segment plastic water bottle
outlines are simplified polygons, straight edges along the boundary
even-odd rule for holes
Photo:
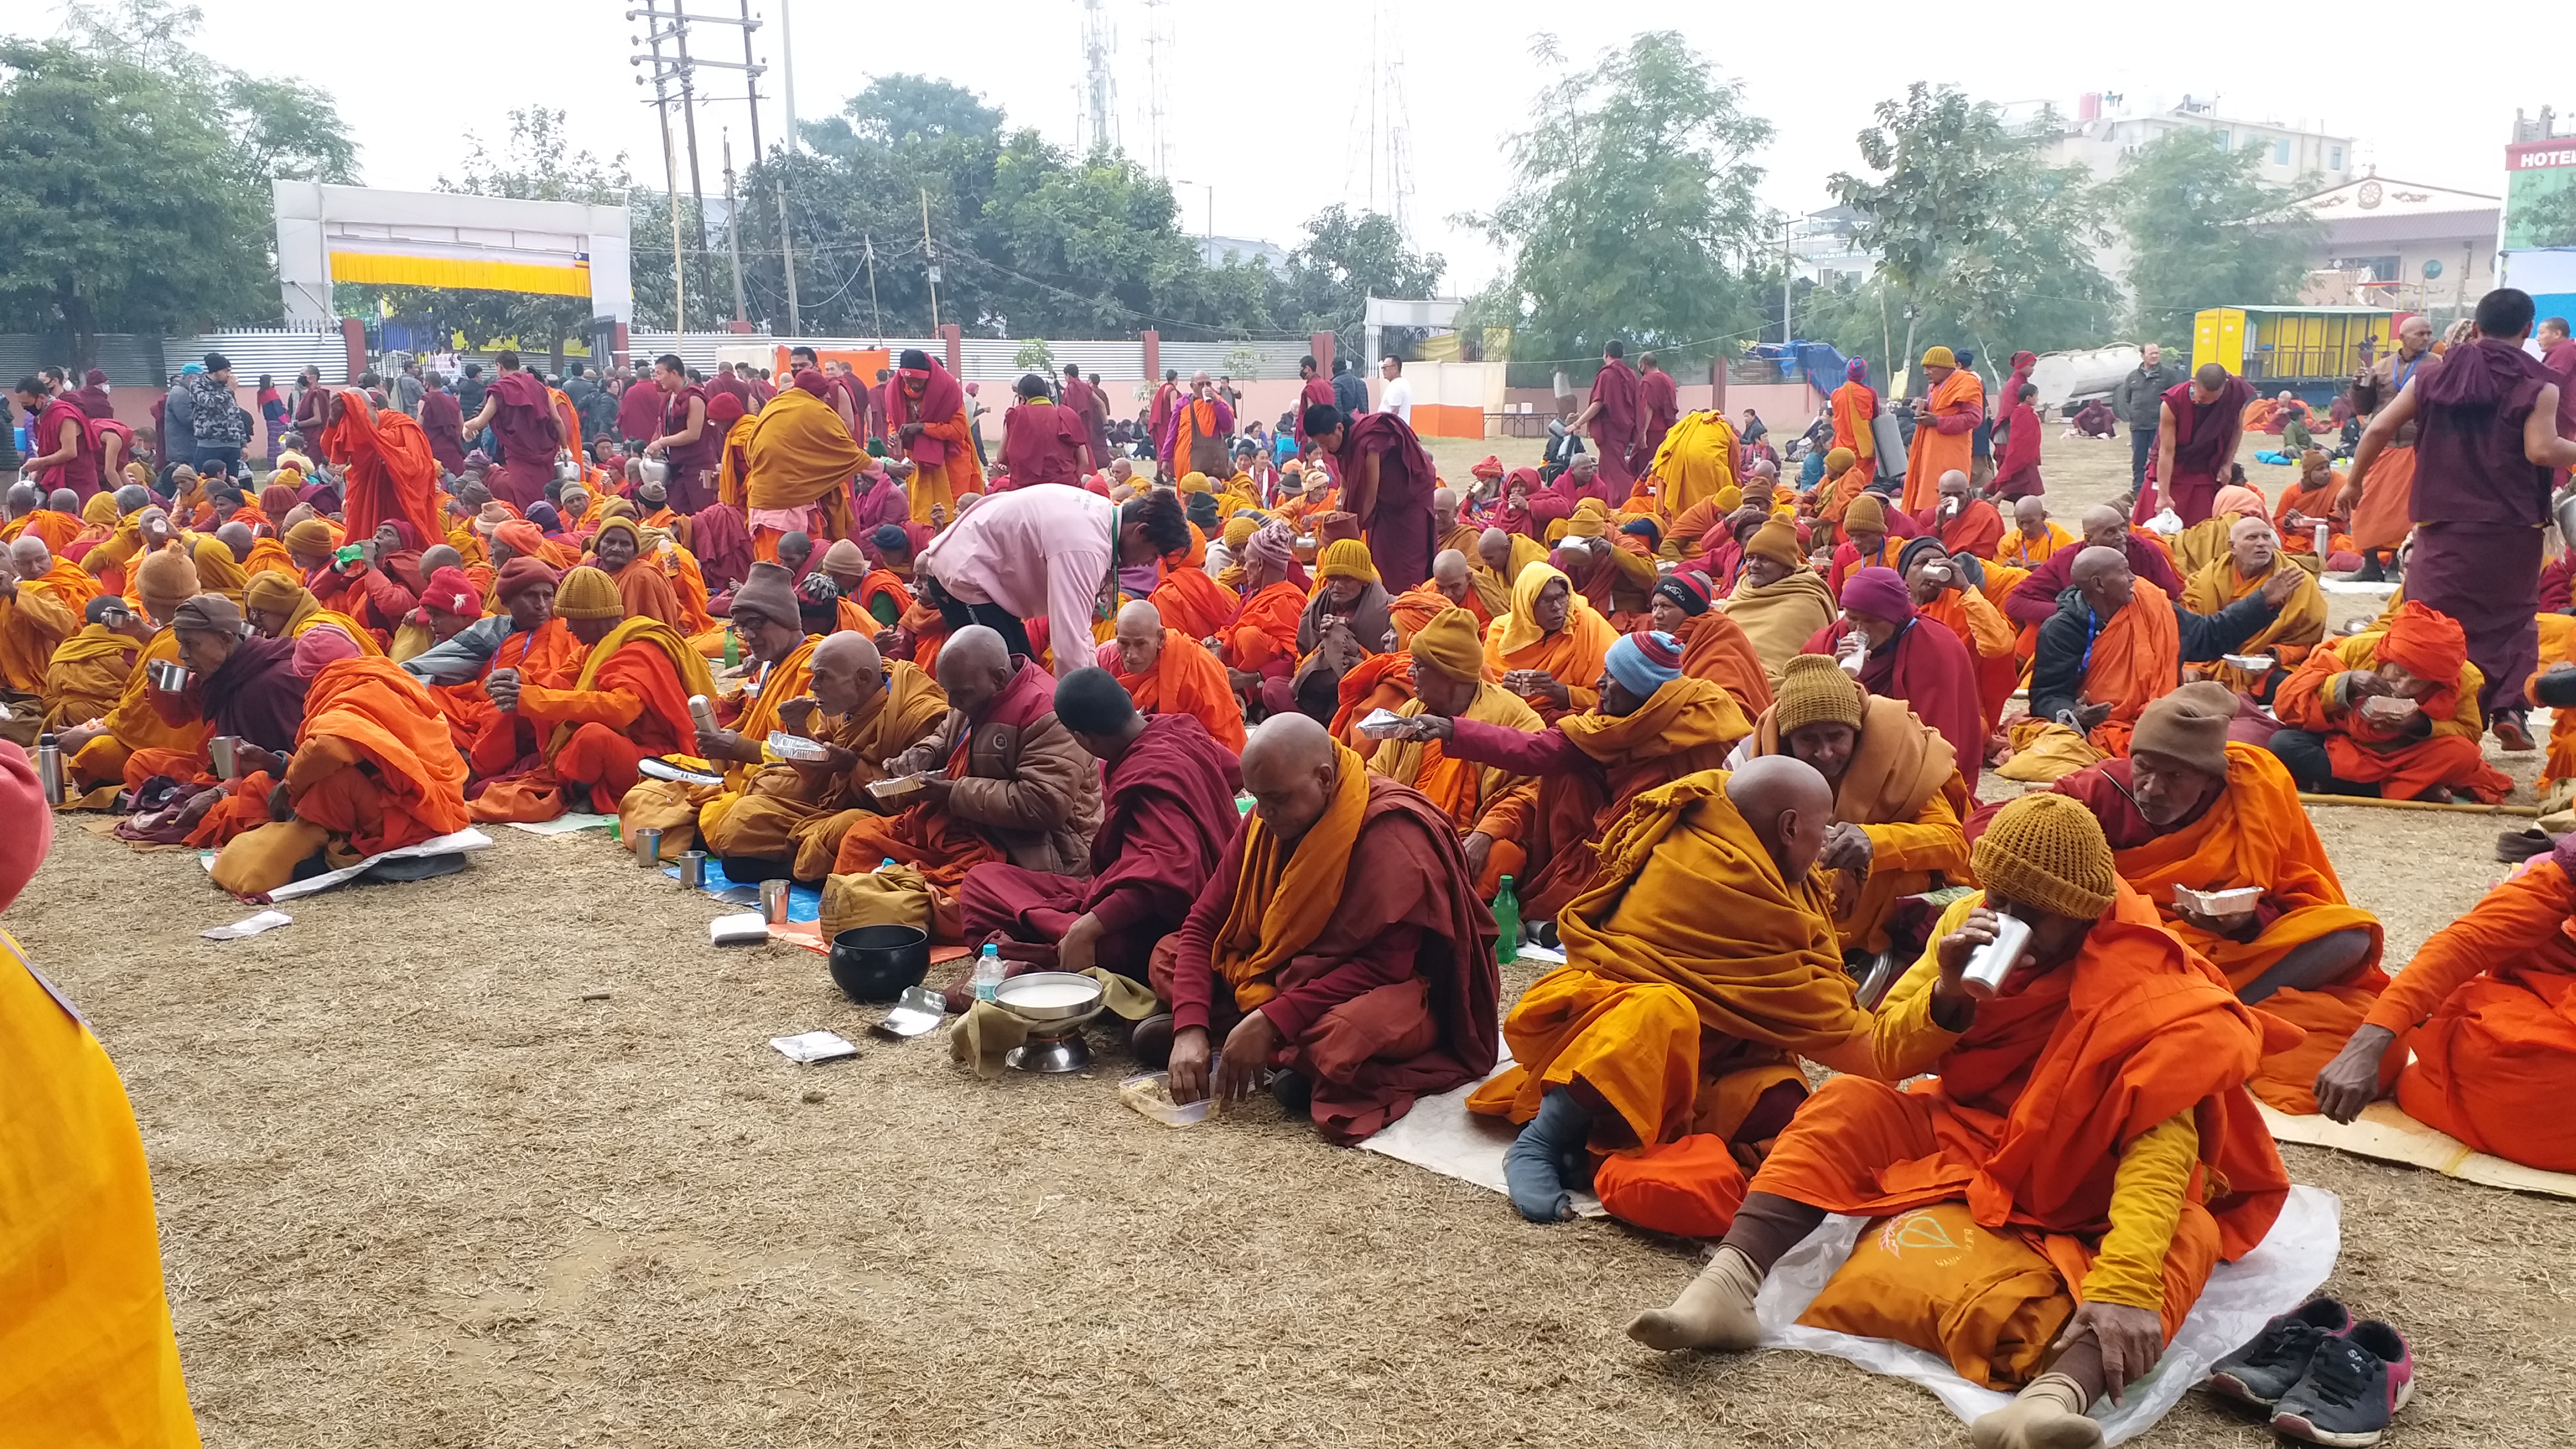
[[[881,873],[897,866],[897,862],[891,857],[881,858],[880,866],[871,873]],[[992,949],[988,946],[988,950]]]
[[[987,943],[981,950],[971,981],[973,995],[980,1001],[996,1001],[999,986],[1004,981],[1004,972],[997,945]]]
[[[729,622],[725,629],[723,662],[726,669],[731,670],[738,668],[741,662],[741,651],[740,636],[734,627]]]
[[[1499,932],[1496,953],[1498,963],[1509,964],[1517,960],[1521,934],[1520,912],[1513,876],[1502,876],[1492,910]]]

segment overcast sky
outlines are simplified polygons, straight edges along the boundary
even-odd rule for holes
[[[1334,202],[1365,203],[1372,13],[1385,57],[1400,57],[1413,189],[1407,213],[1414,244],[1446,256],[1450,291],[1470,290],[1494,274],[1497,255],[1455,216],[1491,207],[1510,180],[1504,147],[1552,70],[1530,61],[1532,37],[1551,33],[1572,67],[1583,67],[1642,27],[1673,25],[1724,75],[1744,81],[1747,108],[1775,125],[1760,192],[1768,203],[1802,213],[1829,204],[1826,177],[1859,164],[1853,141],[1874,103],[1918,80],[1955,82],[1983,100],[2073,102],[2086,90],[2217,98],[2223,116],[2310,122],[2359,139],[2359,157],[2389,177],[2497,194],[2516,105],[2576,115],[2576,83],[2563,67],[2521,83],[2442,76],[2491,43],[2567,34],[2563,5],[2522,0],[2446,10],[2373,1],[2268,14],[2278,25],[2232,24],[2240,10],[2173,4],[2086,11],[1981,4],[1936,11],[1918,3],[1608,6],[1505,0],[1351,0],[1323,5],[1167,0],[1162,70],[1170,174],[1186,228],[1216,232],[1293,244],[1305,217]],[[232,67],[296,77],[333,94],[359,141],[365,183],[426,190],[463,158],[467,130],[498,142],[508,108],[538,104],[565,108],[579,143],[628,157],[640,179],[659,180],[661,140],[631,65],[626,0],[517,0],[509,5],[379,7],[366,23],[325,22],[317,0],[198,0],[208,20],[198,46]],[[967,87],[1061,145],[1075,141],[1081,77],[1081,0],[972,0],[966,4],[889,5],[839,0],[751,0],[769,20],[755,46],[773,66],[784,58],[777,11],[791,3],[796,107],[806,120],[830,113],[875,74],[917,70]],[[1147,152],[1147,0],[1100,0],[1114,28],[1118,137],[1132,154]],[[709,190],[719,189],[718,133],[730,126],[740,157],[749,151],[743,105],[704,106],[699,143]],[[719,27],[696,26],[696,54],[739,61],[740,41]],[[782,119],[774,69],[762,127],[774,140]],[[0,25],[40,35],[58,23],[58,10]],[[742,0],[688,0],[693,14],[736,13]],[[701,70],[710,88],[737,84],[726,72]]]

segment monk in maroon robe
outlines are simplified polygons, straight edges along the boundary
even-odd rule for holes
[[[2417,424],[2415,479],[2410,505],[2415,540],[2405,588],[2407,597],[2457,621],[2466,633],[2469,659],[2484,676],[2478,705],[2507,749],[2527,749],[2524,684],[2538,665],[2536,615],[2542,551],[2555,470],[2576,464],[2576,443],[2556,434],[2557,377],[2521,347],[2533,327],[2534,301],[2520,289],[2498,287],[2480,299],[2473,336],[2448,348],[2438,369],[2417,378],[2372,420],[2355,452],[2353,476],[2360,476],[2407,423]]]
[[[1005,412],[1002,457],[1013,488],[1049,483],[1080,487],[1086,474],[1099,460],[1087,458],[1089,427],[1080,413],[1071,406],[1049,401],[1043,377],[1033,373],[1024,375],[1017,387],[1017,401]]]
[[[1408,1113],[1415,1099],[1477,1081],[1491,1072],[1500,1052],[1494,920],[1475,893],[1453,822],[1419,792],[1377,774],[1310,717],[1286,712],[1265,722],[1247,744],[1242,768],[1258,814],[1234,834],[1182,929],[1153,952],[1152,984],[1171,1005],[1170,1090],[1175,1101],[1240,1100],[1274,1067],[1286,1070],[1272,1088],[1285,1104],[1302,1107],[1328,1141],[1353,1145]]]
[[[1603,480],[1617,498],[1625,499],[1637,477],[1629,462],[1639,438],[1642,420],[1639,375],[1624,359],[1624,344],[1614,338],[1605,344],[1603,366],[1596,375],[1587,406],[1574,420],[1576,430],[1589,429]]]
[[[1086,880],[990,861],[970,868],[958,890],[959,910],[968,942],[1000,933],[1005,957],[1051,969],[1080,970],[1095,966],[1143,981],[1154,944],[1180,928],[1240,823],[1235,798],[1241,774],[1237,759],[1190,713],[1141,716],[1113,674],[1093,667],[1068,674],[1055,687],[1055,715],[1104,769],[1104,813],[1091,845],[1092,877]]]
[[[1629,457],[1630,473],[1641,478],[1651,469],[1653,460],[1678,415],[1677,385],[1669,373],[1663,370],[1656,355],[1650,352],[1640,356],[1639,402],[1642,419],[1642,435]]]
[[[1435,465],[1411,425],[1389,412],[1369,412],[1346,422],[1338,411],[1316,407],[1301,418],[1311,443],[1334,456],[1333,470],[1342,487],[1342,508],[1358,517],[1381,582],[1392,595],[1428,582],[1434,550],[1431,502],[1438,485]]]
[[[433,456],[448,475],[461,473],[465,466],[462,433],[463,416],[457,398],[443,388],[434,387],[424,391],[419,419]]]
[[[659,425],[663,412],[664,399],[661,389],[648,377],[639,377],[628,383],[620,397],[615,426],[619,436],[632,452],[659,435]]]
[[[1302,385],[1297,405],[1292,414],[1294,436],[1301,449],[1308,440],[1305,418],[1309,409],[1318,406],[1337,406],[1331,382],[1323,374],[1315,358],[1310,356],[1300,360],[1299,368]]]
[[[1102,390],[1083,380],[1078,365],[1066,364],[1059,405],[1073,411],[1082,422],[1093,468],[1105,468],[1110,457],[1107,426],[1108,410]]]
[[[546,485],[554,479],[557,454],[562,447],[561,422],[543,380],[521,368],[515,352],[501,352],[482,410],[461,429],[477,433],[488,427],[494,435],[501,457],[487,474],[484,482],[494,497],[523,511],[544,500]]]
[[[2159,489],[2186,527],[2207,520],[2217,491],[2228,477],[2242,433],[2244,408],[2257,396],[2252,385],[2213,362],[2163,394],[2156,471],[2139,494],[2131,521],[2142,524],[2154,515]]]

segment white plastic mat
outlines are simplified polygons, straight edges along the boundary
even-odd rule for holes
[[[2154,1372],[2124,1392],[2124,1404],[2099,1406],[2106,1440],[2114,1445],[2147,1431],[2206,1375],[2211,1364],[2254,1338],[2269,1318],[2297,1307],[2329,1276],[2340,1248],[2340,1200],[2322,1189],[2295,1185],[2270,1233],[2256,1249],[2238,1262],[2219,1265]],[[1905,1345],[1802,1326],[1796,1322],[1849,1255],[1864,1220],[1837,1215],[1780,1260],[1765,1282],[1756,1306],[1764,1330],[1762,1346],[1830,1354],[1875,1373],[1906,1379],[1928,1389],[1965,1423],[2003,1406],[2011,1396],[1967,1382],[1941,1357]]]
[[[1503,1156],[1519,1130],[1507,1120],[1469,1112],[1465,1102],[1480,1082],[1417,1100],[1409,1113],[1360,1144],[1365,1149],[1499,1193],[1506,1192]],[[1587,1192],[1575,1192],[1572,1197],[1578,1216],[1605,1217],[1597,1198]],[[1495,1076],[1514,1065],[1506,1051],[1496,1067]]]

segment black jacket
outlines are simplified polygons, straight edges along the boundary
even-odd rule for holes
[[[2029,693],[2031,717],[2041,720],[2055,720],[2074,709],[2079,701],[2095,629],[2093,617],[2079,589],[2069,588],[2058,595],[2058,611],[2040,626],[2036,641]],[[2201,615],[2185,609],[2178,601],[2171,604],[2179,629],[2181,662],[2207,662],[2240,649],[2275,618],[2279,610],[2258,592],[2235,602],[2216,615]]]
[[[2132,370],[2115,389],[2112,404],[2117,415],[2136,429],[2153,430],[2159,426],[2162,395],[2185,378],[2184,369],[2172,362],[2161,362],[2152,371],[2142,365]]]

